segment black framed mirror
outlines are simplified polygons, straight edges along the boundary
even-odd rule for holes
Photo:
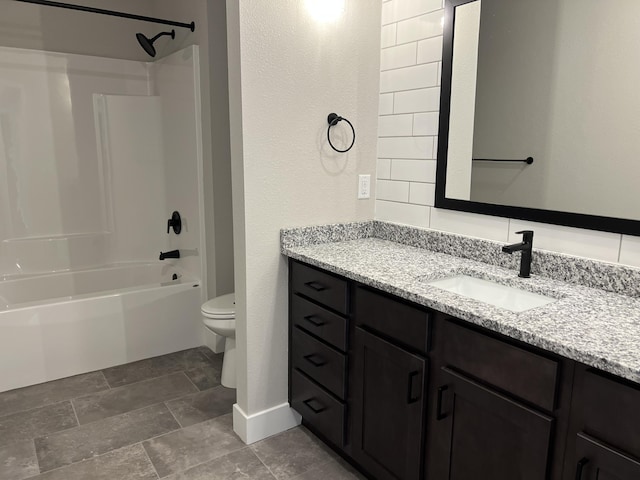
[[[437,162],[435,207],[640,236],[640,93],[640,65],[637,61],[637,46],[640,42],[640,2],[634,0],[474,0],[446,0],[445,10],[441,98]]]

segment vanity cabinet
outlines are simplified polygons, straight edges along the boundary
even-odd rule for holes
[[[352,428],[352,457],[378,480],[418,480],[422,478],[424,431],[428,361],[426,357],[429,326],[429,312],[364,287],[356,287],[354,295],[354,321],[357,326],[354,330],[352,355],[354,364],[353,374],[350,379]]]
[[[349,287],[346,280],[315,268],[295,262],[290,262],[289,318],[289,363],[290,367],[289,400],[292,407],[302,415],[304,424],[340,449],[344,448],[346,441],[347,401],[347,335],[349,304]]]
[[[521,342],[296,261],[290,260],[289,322],[290,330],[290,405],[303,416],[303,423],[368,475],[376,480],[640,480],[640,386]]]
[[[623,480],[640,478],[640,387],[591,368],[581,367],[577,370],[574,391],[574,398],[572,408],[572,430],[569,441],[572,454],[567,455],[565,473],[567,478],[579,480]]]

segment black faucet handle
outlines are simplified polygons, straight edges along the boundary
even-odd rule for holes
[[[179,212],[175,211],[172,213],[172,217],[168,220],[167,227],[167,234],[171,233],[169,232],[172,227],[175,234],[180,234],[181,232],[182,224],[182,220],[180,215]]]
[[[530,230],[525,230],[521,231],[515,233],[518,234],[522,234],[523,236],[523,242],[528,243],[532,242],[532,240],[534,235],[534,231]]]

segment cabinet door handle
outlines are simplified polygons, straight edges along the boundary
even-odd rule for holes
[[[442,405],[443,393],[448,389],[448,385],[443,385],[438,388],[437,391],[436,417],[437,418],[435,419],[439,421],[447,417],[447,414],[443,414],[442,411]]]
[[[589,459],[585,457],[578,461],[576,469],[576,475],[575,480],[582,480],[583,473],[584,467],[588,462],[589,464]]]
[[[318,315],[309,315],[302,318],[313,325],[313,326],[318,327],[324,326],[327,323],[320,320],[315,320],[320,317],[316,316]]]
[[[320,292],[326,290],[327,288],[322,284],[318,282],[314,281],[312,281],[304,283],[304,285],[316,291],[316,292]]]
[[[326,407],[320,402],[316,399],[315,398],[311,398],[302,402],[311,410],[315,413],[318,414],[326,410]],[[315,402],[321,406],[318,408],[314,408],[311,404],[311,402]]]
[[[410,404],[415,402],[419,400],[421,396],[419,391],[415,397],[413,396],[414,388],[414,379],[417,378],[420,372],[418,371],[413,371],[408,374],[408,386],[407,403]]]
[[[320,367],[326,365],[327,363],[320,355],[313,353],[314,354],[305,355],[303,358],[316,367]],[[318,359],[314,360],[314,358],[315,357]]]

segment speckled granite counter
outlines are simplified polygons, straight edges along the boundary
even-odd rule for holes
[[[352,229],[347,228],[338,234],[334,233],[336,226],[331,226],[332,235],[321,228],[282,230],[282,254],[319,267],[400,297],[470,322],[633,381],[640,383],[640,298],[623,295],[581,285],[563,282],[536,274],[529,279],[522,279],[511,269],[379,238],[374,231],[381,226],[366,227],[362,225],[381,222],[365,222]],[[461,273],[467,274],[556,298],[553,303],[520,313],[512,312],[427,285],[428,281]],[[316,243],[323,238],[327,243]],[[630,269],[623,267],[623,274]]]

